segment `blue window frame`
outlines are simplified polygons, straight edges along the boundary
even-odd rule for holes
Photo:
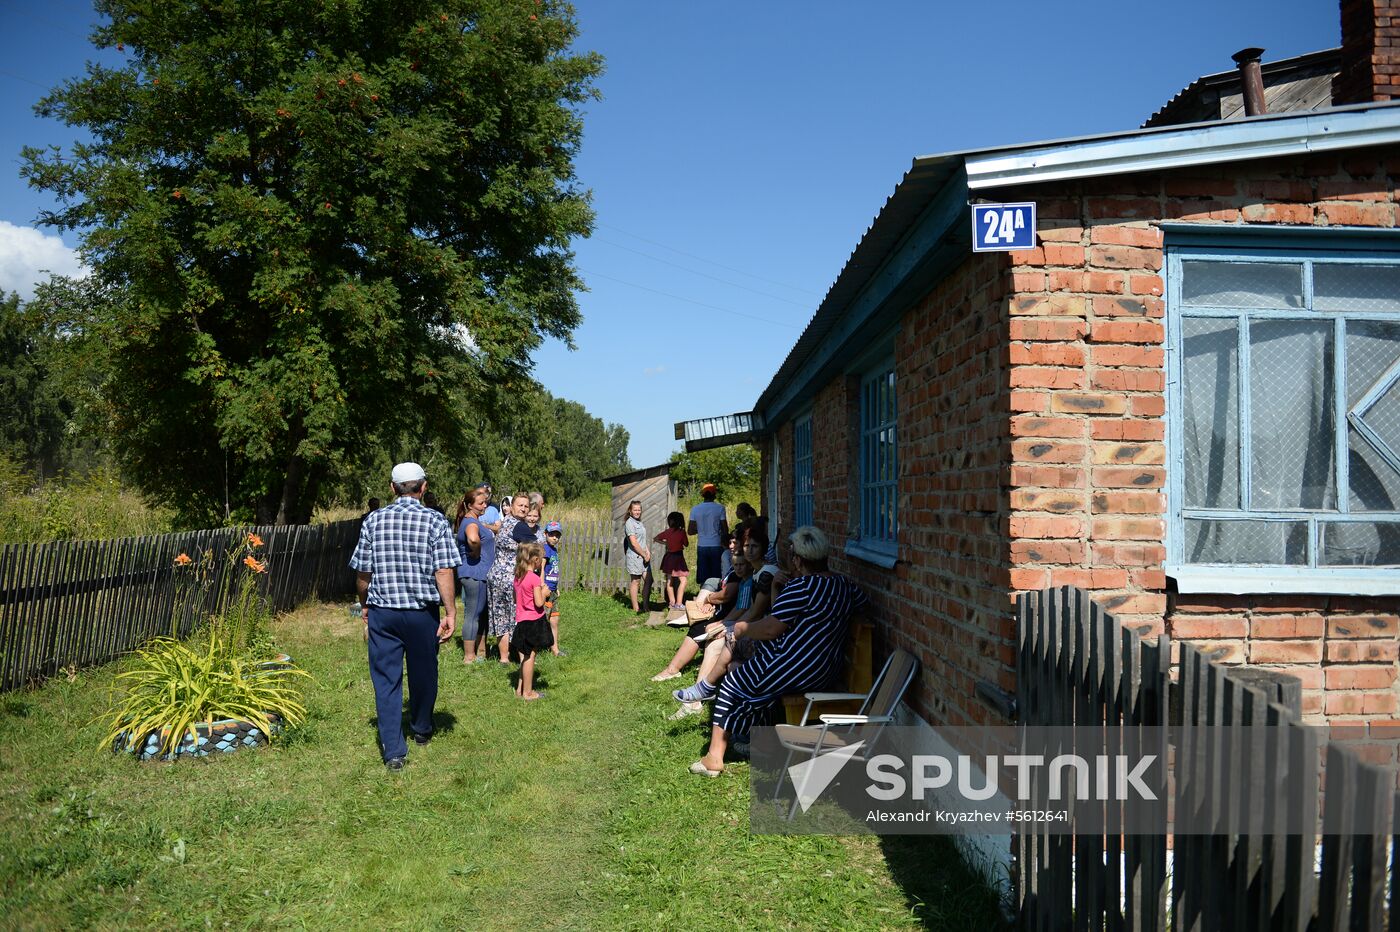
[[[1194,237],[1193,245],[1174,247],[1168,235],[1168,441],[1170,446],[1168,568],[1182,591],[1400,593],[1400,249],[1346,250],[1346,237],[1302,243],[1291,238],[1213,246]]]
[[[793,438],[794,528],[810,525],[813,520],[813,464],[812,441],[812,418],[809,414],[800,418],[794,423]]]
[[[863,376],[860,385],[859,410],[859,452],[860,548],[893,558],[897,549],[897,418],[895,373],[892,361],[885,361]]]

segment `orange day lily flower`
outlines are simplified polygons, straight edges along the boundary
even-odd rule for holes
[[[191,557],[186,553],[181,552],[174,560],[175,565],[180,566],[190,565],[193,561]]]
[[[243,561],[244,564],[255,572],[261,573],[266,571],[266,563],[260,562],[251,556],[246,556]]]
[[[250,532],[248,535],[248,539],[249,545],[256,548],[264,545],[263,539],[255,533]]]

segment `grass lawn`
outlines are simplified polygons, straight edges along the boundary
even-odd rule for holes
[[[572,594],[563,601],[563,642],[571,657],[541,663],[545,700],[524,704],[513,697],[505,668],[493,661],[463,668],[457,648],[442,652],[436,738],[425,749],[410,744],[410,765],[396,776],[381,766],[372,723],[373,699],[359,626],[340,605],[310,605],[278,621],[278,642],[316,677],[306,690],[311,719],[277,747],[204,760],[141,764],[97,750],[100,714],[116,664],[0,698],[0,926],[8,928],[232,927],[543,929],[985,929],[995,926],[994,898],[963,866],[946,838],[895,839],[749,835],[747,766],[735,764],[721,779],[707,780],[685,772],[702,748],[705,727],[698,719],[669,724],[671,684],[649,683],[677,645],[676,631],[636,628],[627,609],[608,599]]]

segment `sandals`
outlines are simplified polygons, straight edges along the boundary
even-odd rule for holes
[[[681,672],[668,672],[663,670],[662,672],[650,678],[652,682],[664,682],[681,676]]]
[[[712,770],[707,768],[702,761],[698,760],[690,765],[689,770],[691,774],[702,775],[712,778],[718,777],[724,772],[721,770]]]
[[[692,704],[686,703],[681,705],[679,709],[667,717],[667,721],[681,721],[689,717],[703,714],[704,708],[703,703],[696,703]]]

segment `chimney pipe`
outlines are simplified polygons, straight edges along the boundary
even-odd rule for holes
[[[1267,112],[1264,93],[1260,60],[1265,49],[1259,48],[1244,48],[1231,57],[1237,63],[1240,74],[1245,112],[1247,116],[1256,116]]]

